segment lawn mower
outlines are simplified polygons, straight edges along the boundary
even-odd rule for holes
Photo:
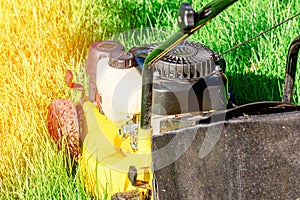
[[[231,101],[224,72],[226,68],[226,62],[218,53],[199,43],[185,40],[192,34],[237,0],[214,0],[196,13],[189,3],[182,3],[178,13],[178,23],[180,30],[164,42],[136,46],[127,51],[120,42],[108,40],[95,42],[90,46],[86,66],[86,72],[89,78],[88,96],[85,96],[83,84],[73,83],[72,71],[66,73],[66,82],[69,87],[82,92],[80,102],[76,105],[69,99],[61,99],[53,100],[49,107],[48,129],[50,134],[57,142],[60,148],[65,145],[70,157],[80,164],[80,170],[86,190],[98,197],[105,192],[115,200],[128,199],[243,199],[300,199],[300,106],[291,104],[296,70],[297,57],[300,45],[300,37],[296,38],[290,46],[288,57],[282,102],[260,102],[237,106]]]

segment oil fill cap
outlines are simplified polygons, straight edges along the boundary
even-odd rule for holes
[[[129,52],[123,51],[116,51],[111,54],[109,60],[109,66],[114,68],[121,69],[125,69],[137,66],[136,61],[133,54]]]

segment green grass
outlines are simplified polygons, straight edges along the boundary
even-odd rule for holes
[[[47,108],[52,99],[71,97],[71,92],[64,84],[64,77],[66,69],[72,69],[79,81],[85,82],[85,78],[83,66],[89,45],[94,41],[110,38],[115,34],[135,28],[157,27],[167,29],[157,37],[148,31],[151,37],[125,43],[128,48],[138,43],[159,41],[171,34],[177,27],[176,17],[180,2],[163,0],[150,1],[142,0],[109,0],[60,1],[26,0],[21,2],[4,0],[0,9],[1,22],[0,49],[0,100],[0,199],[86,199],[91,198],[85,191],[77,171],[70,175],[70,169],[65,161],[64,154],[56,150],[55,145],[49,137],[47,130]],[[227,66],[226,74],[238,104],[266,100],[280,100],[282,91],[287,52],[290,43],[300,32],[300,18],[298,18],[225,55]],[[241,0],[217,17],[189,39],[198,41],[221,53],[233,46],[282,21],[300,10],[300,2],[296,0],[276,0],[272,1],[260,0]],[[294,103],[300,103],[300,86],[298,69],[294,99]],[[208,1],[198,1],[191,1],[193,6],[197,10]],[[127,41],[125,36],[121,41]]]
[[[259,101],[281,101],[281,96],[286,62],[286,58],[289,45],[292,41],[299,33],[299,27],[300,21],[299,18],[291,21],[223,56],[227,62],[227,69],[226,74],[229,80],[229,86],[234,92],[238,104],[242,104]],[[190,39],[200,42],[221,53],[237,44],[246,40],[266,29],[280,22],[297,13],[300,7],[300,2],[295,0],[283,1],[275,1],[254,0],[250,1],[240,1],[214,19],[208,24],[194,35]],[[162,27],[171,30],[177,30],[177,12],[180,2],[160,1],[148,2],[144,5],[142,1],[133,2],[129,1],[116,2],[112,5],[104,8],[99,12],[104,14],[107,18],[99,19],[100,24],[99,28],[100,38],[107,38],[117,32],[121,32],[136,27]],[[295,88],[294,103],[300,103],[299,81],[297,81]],[[196,11],[198,10],[209,1],[190,1]],[[109,1],[105,1],[105,5],[109,5]],[[295,80],[299,80],[298,74]],[[128,13],[134,13],[129,16]]]

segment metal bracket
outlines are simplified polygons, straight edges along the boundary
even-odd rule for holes
[[[187,33],[188,32],[193,28],[194,28],[195,24],[195,12],[193,8],[191,7],[190,3],[182,3],[178,12],[178,25],[180,29],[183,33]]]

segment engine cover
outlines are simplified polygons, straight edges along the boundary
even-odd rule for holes
[[[218,110],[226,108],[226,78],[222,73],[222,69],[219,65],[219,60],[215,57],[216,53],[203,45],[195,42],[185,41],[178,45],[171,51],[154,64],[153,95],[153,102],[152,113],[160,115],[170,115],[191,112],[214,110]],[[134,48],[130,50],[136,55],[137,61],[141,63],[141,59],[147,57],[147,51],[149,52],[158,46],[160,44],[156,43],[138,48]],[[225,66],[224,62],[221,66]]]
[[[222,66],[216,57],[216,53],[205,46],[196,42],[184,41],[178,45],[153,65],[154,74],[153,81],[153,103],[152,110],[153,114],[162,116],[193,112],[213,110],[218,110],[226,108],[226,79],[222,72]],[[90,80],[89,96],[91,101],[95,101],[95,93],[99,95],[100,102],[102,110],[108,117],[111,121],[125,123],[130,120],[130,116],[140,113],[142,80],[141,73],[144,60],[149,53],[155,48],[159,46],[159,43],[145,45],[145,46],[132,48],[128,53],[120,43],[111,41],[101,41],[92,45],[89,51],[87,66],[87,70]]]

